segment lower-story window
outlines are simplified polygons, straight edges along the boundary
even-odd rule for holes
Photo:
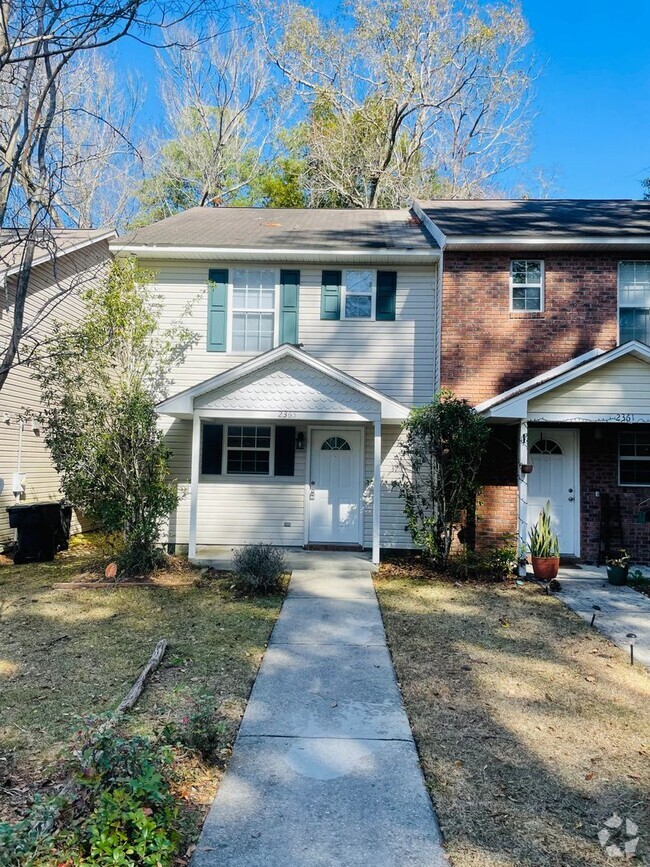
[[[271,430],[271,426],[255,426],[229,425],[227,436],[227,474],[249,474],[270,475]]]
[[[629,431],[621,432],[619,436],[619,484],[627,485],[650,486],[650,430],[648,431]]]

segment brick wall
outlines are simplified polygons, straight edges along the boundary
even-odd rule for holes
[[[596,562],[598,557],[601,507],[603,494],[609,494],[613,506],[618,495],[620,502],[624,546],[634,562],[650,564],[650,524],[638,524],[635,519],[639,504],[650,495],[650,488],[622,487],[618,485],[618,440],[619,426],[583,426],[580,435],[581,519],[581,559],[588,562]]]
[[[609,349],[617,344],[617,280],[618,256],[572,255],[561,253],[537,253],[530,251],[524,257],[544,259],[545,268],[545,309],[543,313],[511,313],[509,284],[511,255],[507,253],[444,253],[441,367],[441,384],[476,404],[595,347]]]
[[[517,500],[518,496],[517,483],[518,428],[509,426],[497,426],[492,429],[479,477],[483,487],[477,509],[475,532],[475,548],[480,551],[492,547],[501,547],[504,543],[504,536],[517,533]]]

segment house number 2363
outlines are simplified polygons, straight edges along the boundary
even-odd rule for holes
[[[283,411],[279,413],[278,417],[281,419],[286,419],[295,418],[295,412],[285,411]]]

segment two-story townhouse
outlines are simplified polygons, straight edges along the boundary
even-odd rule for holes
[[[41,406],[40,389],[27,362],[35,348],[50,339],[54,322],[74,322],[79,314],[82,293],[103,279],[111,258],[107,243],[117,234],[112,230],[75,230],[58,229],[46,232],[35,252],[25,306],[20,347],[17,359],[0,391],[0,550],[13,543],[14,531],[10,529],[6,508],[15,504],[60,500],[61,496],[59,477],[55,471],[37,419]],[[17,279],[23,268],[24,244],[20,232],[3,230],[0,237],[0,347],[6,348],[11,337],[14,321],[14,308]],[[72,530],[79,531],[81,524],[75,515]]]
[[[414,201],[409,211],[193,209],[111,243],[114,255],[136,255],[153,271],[166,302],[165,321],[184,319],[202,338],[174,375],[174,393],[159,407],[184,498],[169,524],[168,542],[188,546],[191,556],[206,555],[210,546],[269,540],[286,546],[323,545],[371,547],[376,562],[381,547],[410,547],[401,503],[393,486],[399,428],[411,407],[427,402],[441,385],[468,399],[490,422],[493,434],[483,472],[483,502],[475,530],[477,545],[499,544],[506,533],[524,539],[548,499],[564,554],[594,562],[615,546],[624,545],[638,562],[650,561],[650,526],[645,523],[650,476],[650,203],[634,201]]]
[[[115,256],[135,255],[153,273],[164,302],[164,324],[181,320],[201,337],[173,375],[173,394],[158,407],[173,455],[172,469],[184,496],[168,527],[169,544],[188,546],[190,557],[209,557],[209,546],[267,542],[288,546],[350,546],[371,548],[376,562],[381,547],[409,547],[402,505],[391,483],[395,476],[395,451],[401,425],[412,406],[428,402],[438,387],[438,341],[439,327],[438,244],[412,211],[195,208],[113,241],[111,249]]]
[[[415,202],[414,208],[442,250],[441,383],[472,402],[492,424],[492,439],[484,470],[483,506],[476,529],[478,544],[496,544],[506,531],[523,539],[548,499],[563,553],[590,562],[602,561],[608,550],[623,545],[637,562],[650,562],[650,525],[645,509],[650,500],[650,201],[545,200],[541,201],[453,201]]]

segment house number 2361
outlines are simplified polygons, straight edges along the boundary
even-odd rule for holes
[[[279,413],[278,417],[281,419],[286,419],[295,418],[295,412],[285,411],[283,411]]]

